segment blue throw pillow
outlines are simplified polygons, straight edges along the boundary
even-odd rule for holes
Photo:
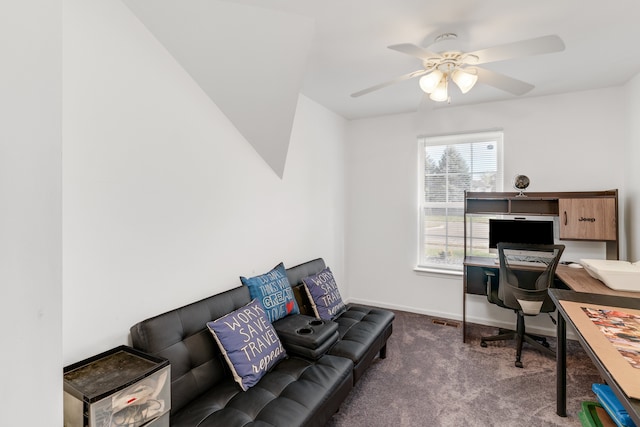
[[[325,320],[332,320],[346,310],[346,306],[343,302],[333,275],[328,267],[318,273],[302,279],[311,304],[316,316]]]
[[[270,271],[264,274],[250,278],[240,277],[241,282],[249,288],[251,298],[256,298],[261,302],[265,310],[270,321],[273,322],[290,314],[299,314],[299,309],[294,296],[293,291],[287,277],[284,265],[280,263]]]
[[[264,374],[270,370],[278,361],[286,357],[286,353],[274,328],[267,318],[261,303],[254,299],[248,304],[214,321],[208,322],[207,326],[212,333],[232,372],[234,379],[244,391],[256,384]]]

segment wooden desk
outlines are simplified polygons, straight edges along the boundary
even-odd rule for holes
[[[558,310],[559,315],[557,321],[557,349],[556,353],[557,363],[557,415],[566,417],[566,322],[575,327],[574,322],[561,305],[559,301],[572,301],[590,304],[624,308],[640,309],[640,298],[633,298],[610,295],[603,295],[591,293],[583,293],[559,289],[549,289],[549,293]],[[640,426],[640,400],[628,398],[610,373],[606,366],[594,351],[589,343],[576,327],[579,341],[597,368],[601,376],[608,384],[636,424]]]
[[[577,292],[592,293],[607,295],[638,298],[640,296],[640,292],[619,291],[609,288],[601,281],[590,276],[584,268],[571,268],[565,265],[559,265],[556,271],[556,276],[571,289]]]
[[[475,257],[469,256],[464,259],[463,296],[463,342],[466,342],[466,294],[469,293],[480,295],[486,295],[486,280],[488,280],[487,273],[493,274],[497,281],[499,273],[499,264],[495,263],[494,258],[484,257]],[[558,265],[556,272],[556,277],[567,287],[572,290],[579,292],[625,297],[640,298],[640,292],[617,291],[610,288],[600,281],[590,276],[584,268],[572,268],[565,265]],[[524,270],[536,268],[532,267],[519,266],[518,268]]]

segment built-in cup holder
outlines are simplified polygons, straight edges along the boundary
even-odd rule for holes
[[[314,326],[319,326],[324,324],[324,322],[322,320],[316,319],[308,322],[309,325]]]
[[[299,328],[301,329],[297,329],[296,332],[297,334],[304,335],[312,334],[313,332],[313,330],[309,328]]]

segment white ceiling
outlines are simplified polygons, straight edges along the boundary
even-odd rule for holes
[[[615,0],[604,2],[593,0],[543,0],[529,1],[497,0],[256,0],[225,0],[231,3],[250,5],[304,16],[315,20],[315,33],[302,86],[302,93],[348,119],[416,110],[422,100],[415,78],[355,99],[348,96],[353,92],[419,69],[421,61],[386,48],[389,44],[412,43],[426,47],[431,45],[436,35],[446,32],[455,32],[459,37],[455,46],[461,50],[475,50],[550,34],[557,34],[565,41],[565,52],[496,63],[485,67],[530,83],[537,87],[525,96],[533,96],[619,85],[640,71],[640,3],[636,0]],[[452,104],[513,98],[495,88],[477,86],[471,93],[452,97]],[[255,49],[268,51],[272,49],[257,32],[254,36]],[[251,54],[246,52],[247,67],[255,67],[258,76],[260,65],[252,62]]]
[[[347,119],[352,119],[446,107],[446,103],[436,103],[424,98],[416,79],[407,80],[354,99],[351,93],[420,69],[421,60],[386,48],[391,44],[412,43],[434,51],[451,50],[472,51],[551,34],[559,35],[567,48],[561,52],[515,59],[487,64],[483,67],[535,85],[527,97],[621,85],[640,72],[640,2],[636,0],[613,0],[606,2],[591,0],[447,0],[123,0],[222,109],[221,102],[209,88],[224,87],[226,93],[244,93],[257,99],[266,96],[262,105],[272,113],[285,109],[292,122],[294,108],[281,108],[272,88],[282,88],[283,97],[290,105],[293,93],[299,92]],[[479,83],[467,94],[452,92],[451,106],[511,99],[513,95]],[[459,35],[456,40],[433,44],[436,35],[450,31]],[[225,5],[234,12],[224,16],[214,4]],[[277,161],[274,169],[280,176],[284,161]],[[282,32],[290,37],[291,43],[283,43]],[[226,72],[216,74],[221,64],[226,64]],[[272,89],[260,94],[259,85]],[[258,141],[247,138],[255,147]]]
[[[619,85],[640,71],[640,3],[636,0],[615,0],[604,2],[593,0],[545,0],[527,1],[505,0],[344,0],[227,0],[238,3],[271,8],[312,17],[316,23],[316,31],[303,83],[302,93],[348,119],[402,112],[416,111],[422,100],[416,79],[403,82],[355,99],[348,96],[353,92],[421,68],[421,61],[388,49],[389,44],[412,43],[425,47],[430,46],[437,35],[446,32],[458,33],[458,40],[449,47],[470,51],[554,33],[564,40],[567,49],[563,52],[491,64],[485,67],[537,86],[525,97]],[[514,96],[493,88],[479,85],[466,95],[453,95],[452,104],[473,103],[510,98]],[[258,48],[270,48],[261,44],[258,36],[255,43]],[[441,51],[436,44],[431,50]]]

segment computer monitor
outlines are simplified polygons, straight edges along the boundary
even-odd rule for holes
[[[550,244],[554,244],[554,222],[550,220],[503,219],[489,219],[489,249],[497,249],[498,242],[513,243]]]

